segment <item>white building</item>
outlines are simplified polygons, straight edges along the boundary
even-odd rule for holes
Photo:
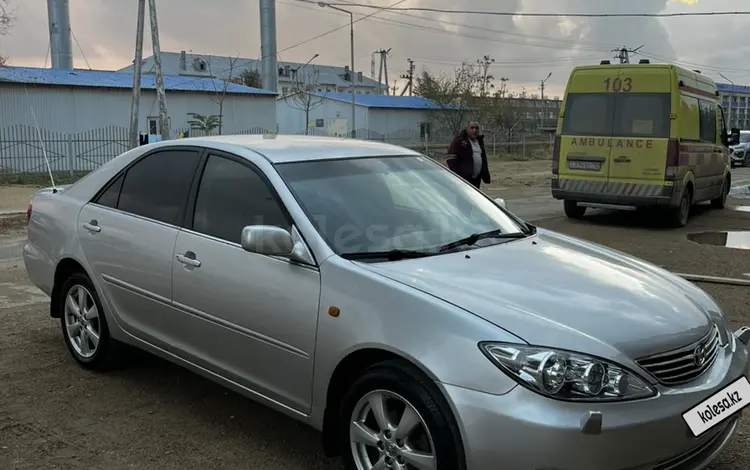
[[[433,140],[434,115],[440,108],[430,100],[421,97],[355,94],[355,116],[358,138],[373,140],[382,140],[395,143],[429,141]],[[307,105],[291,97],[278,97],[277,102],[277,115],[280,133],[304,134],[306,129],[310,135],[345,135],[349,132],[352,113],[351,93],[310,93],[311,104],[308,118],[306,114]]]
[[[322,92],[342,92],[349,93],[351,89],[351,78],[354,78],[355,92],[359,94],[386,94],[386,85],[379,86],[377,81],[363,75],[362,71],[351,74],[348,65],[338,66],[284,62],[278,62],[278,92],[283,95],[293,91],[300,80],[310,81],[309,77],[314,73],[316,90]],[[162,52],[162,70],[165,75],[192,77],[217,78],[224,80],[237,80],[244,71],[260,71],[261,61],[254,59],[221,56],[192,54],[182,50],[181,52]],[[143,74],[155,74],[153,56],[142,59]],[[132,74],[134,69],[132,64],[117,71]]]
[[[727,124],[730,128],[734,127],[746,130],[750,130],[750,86],[736,85],[721,83],[716,83],[723,108],[726,114]]]
[[[89,170],[128,149],[133,79],[132,74],[105,71],[63,70],[17,67],[0,67],[0,142],[6,145],[0,155],[0,172],[37,171],[43,162],[41,147],[48,151],[58,170]],[[190,113],[205,115],[219,115],[219,103],[223,102],[222,134],[256,133],[262,130],[276,130],[276,93],[211,79],[164,76],[170,124],[175,138],[180,130],[189,129]],[[159,106],[155,88],[154,76],[143,76],[140,104],[139,126],[141,132],[159,134]],[[42,136],[43,147],[38,140],[37,125]]]

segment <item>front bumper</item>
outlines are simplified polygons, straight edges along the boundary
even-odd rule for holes
[[[738,415],[725,420],[698,438],[693,437],[681,414],[747,373],[748,365],[747,345],[750,340],[750,327],[735,331],[734,340],[724,347],[712,367],[693,383],[677,388],[657,386],[659,393],[655,398],[621,403],[573,403],[549,399],[519,385],[505,395],[492,395],[459,387],[441,384],[452,403],[463,435],[469,470],[494,470],[500,465],[517,470],[668,470],[672,469],[689,470],[704,468],[731,441],[737,427]],[[591,415],[601,418],[601,426],[591,426]]]

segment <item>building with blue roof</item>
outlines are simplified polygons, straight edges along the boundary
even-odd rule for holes
[[[126,135],[130,125],[133,79],[132,73],[91,70],[61,70],[25,67],[0,67],[0,130],[15,126],[18,133],[25,127],[34,126],[34,116],[41,130],[47,132],[73,134],[92,132],[104,128],[117,130],[117,135]],[[276,130],[276,93],[211,78],[197,77],[165,76],[164,80],[171,128],[175,134],[190,127],[191,113],[203,115],[219,115],[222,108],[222,134],[237,133],[259,128]],[[144,75],[142,79],[139,124],[142,133],[160,134],[158,114],[159,110],[154,75]]]
[[[396,143],[400,141],[406,142],[443,140],[447,138],[445,131],[438,129],[438,122],[445,120],[436,115],[453,112],[469,116],[469,111],[443,109],[440,105],[426,98],[414,96],[404,96],[355,94],[355,100],[357,137],[375,140],[381,139]],[[352,94],[348,93],[331,92],[325,93],[314,92],[309,95],[309,114],[305,95],[301,95],[297,98],[280,96],[277,100],[277,118],[279,122],[279,131],[283,133],[304,133],[306,126],[310,135],[346,135],[350,130]]]
[[[722,106],[725,111],[728,127],[736,127],[745,130],[750,130],[750,86],[721,83],[716,83]]]

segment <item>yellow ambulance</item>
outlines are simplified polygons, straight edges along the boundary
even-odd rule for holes
[[[692,205],[708,201],[716,208],[723,209],[731,183],[729,147],[739,141],[739,129],[728,132],[715,83],[706,75],[669,64],[651,64],[645,59],[636,64],[612,64],[606,60],[598,65],[577,67],[571,72],[557,126],[553,157],[552,196],[563,201],[566,215],[572,218],[582,218],[588,205],[611,207],[664,208],[671,224],[682,228],[687,223]]]

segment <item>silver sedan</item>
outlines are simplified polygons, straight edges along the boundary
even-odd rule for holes
[[[69,352],[83,367],[102,370],[122,364],[124,347],[138,347],[183,366],[321,430],[326,452],[342,456],[347,469],[495,470],[500,464],[516,470],[702,469],[733,438],[741,410],[750,400],[747,375],[749,328],[731,331],[719,306],[701,289],[655,266],[607,248],[532,226],[425,156],[401,147],[342,138],[236,136],[187,139],[143,146],[119,156],[71,186],[41,190],[31,200],[24,258],[29,278],[51,297],[50,315],[58,320]]]

